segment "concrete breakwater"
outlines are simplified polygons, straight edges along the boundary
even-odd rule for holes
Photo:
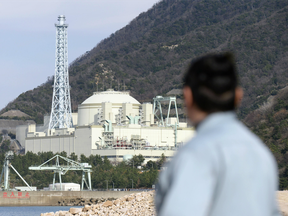
[[[21,192],[19,191],[0,191],[0,206],[62,206],[66,205],[71,206],[80,205],[82,206],[95,204],[109,200],[114,200],[119,198],[133,193],[133,191],[30,191]]]

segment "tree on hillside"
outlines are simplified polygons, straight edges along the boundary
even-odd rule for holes
[[[69,159],[76,161],[78,161],[78,156],[74,153],[76,152],[72,152],[69,157]]]
[[[144,161],[145,161],[145,159],[143,155],[139,154],[138,156],[134,155],[128,162],[128,165],[134,168],[135,167],[141,166]]]
[[[4,140],[1,145],[0,148],[0,153],[5,153],[10,150],[10,140]]]
[[[158,166],[158,169],[162,169],[161,168],[165,163],[166,162],[166,158],[164,154],[165,153],[162,153],[160,159],[156,162]]]
[[[146,163],[146,168],[149,169],[158,169],[158,165],[157,162],[150,160]]]

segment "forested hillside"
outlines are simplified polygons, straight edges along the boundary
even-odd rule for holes
[[[74,61],[69,68],[71,91],[71,98],[73,111],[77,111],[77,106],[98,89],[100,91],[112,87],[117,90],[119,86],[123,89],[130,90],[132,95],[140,101],[150,101],[156,94],[164,94],[175,88],[181,88],[182,75],[191,59],[209,52],[216,52],[226,50],[233,50],[236,56],[240,79],[245,91],[245,97],[238,113],[240,118],[253,130],[262,137],[265,142],[277,157],[281,176],[288,175],[288,169],[284,168],[288,157],[286,153],[288,149],[286,132],[288,124],[286,119],[288,110],[285,90],[280,90],[287,86],[288,73],[288,0],[163,0],[155,5],[148,11],[139,15],[126,26],[105,39],[91,50]],[[50,113],[51,104],[53,77],[45,83],[33,90],[23,93],[0,112],[0,114],[11,109],[18,109],[31,116],[36,122],[40,123],[44,113]],[[273,103],[269,108],[266,107],[269,96],[274,96]],[[283,184],[288,188],[288,182]]]
[[[111,86],[117,90],[120,82],[120,89],[124,89],[124,82],[127,89],[131,91],[132,95],[141,101],[150,101],[154,95],[165,93],[172,89],[181,87],[182,75],[191,59],[204,53],[225,50],[234,50],[238,60],[238,66],[242,84],[245,89],[246,94],[240,114],[242,118],[256,108],[266,100],[270,94],[285,86],[287,79],[288,39],[288,2],[284,0],[257,0],[253,1],[223,0],[219,1],[209,0],[165,0],[154,5],[151,9],[132,20],[130,24],[105,39],[89,52],[73,62],[69,69],[70,77],[72,104],[73,110],[77,112],[77,106],[95,91],[106,89]],[[2,113],[10,109],[18,109],[31,116],[38,122],[42,121],[43,113],[50,113],[53,79],[52,78],[37,88],[22,94],[0,112]]]
[[[250,128],[255,133],[260,137],[273,153],[276,157],[279,169],[280,179],[280,189],[288,189],[288,125],[288,86],[278,91],[278,93],[274,92],[272,94],[265,103],[256,110],[247,115],[244,121]]]

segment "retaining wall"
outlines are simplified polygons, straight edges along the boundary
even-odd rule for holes
[[[10,191],[0,191],[0,206],[54,206],[63,205],[64,201],[75,200],[81,200],[86,203],[90,200],[98,200],[102,198],[105,199],[116,199],[136,192],[134,191],[30,191],[26,192]]]

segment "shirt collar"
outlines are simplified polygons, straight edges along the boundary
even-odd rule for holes
[[[210,114],[201,122],[200,123],[197,127],[197,130],[196,128],[197,133],[201,133],[203,131],[209,130],[210,128],[214,128],[218,126],[216,125],[220,125],[224,123],[223,122],[231,121],[232,120],[237,119],[237,117],[235,111],[229,111],[225,112],[218,112]]]

